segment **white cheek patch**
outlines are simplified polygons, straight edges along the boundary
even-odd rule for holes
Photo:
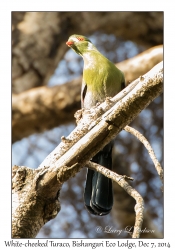
[[[80,41],[75,37],[73,37],[72,36],[71,41],[76,42]]]

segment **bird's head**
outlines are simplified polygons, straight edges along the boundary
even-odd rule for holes
[[[78,54],[82,56],[83,56],[83,53],[87,52],[89,50],[95,49],[95,47],[87,37],[80,35],[74,35],[70,36],[67,42],[65,43]]]

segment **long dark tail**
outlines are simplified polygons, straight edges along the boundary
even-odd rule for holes
[[[113,203],[113,198],[112,183],[111,179],[110,179],[99,173],[88,168],[86,183],[84,197],[85,205],[88,211],[93,214],[101,216],[107,214],[111,211]],[[92,161],[101,165],[111,170],[112,168],[112,142],[111,142],[103,148],[103,150],[93,157]]]

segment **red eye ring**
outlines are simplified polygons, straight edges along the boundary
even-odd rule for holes
[[[80,37],[78,37],[76,38],[80,41],[84,41],[84,38]]]

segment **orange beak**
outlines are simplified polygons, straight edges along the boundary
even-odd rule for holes
[[[72,41],[68,41],[67,40],[66,45],[70,46],[74,44],[74,42]]]

